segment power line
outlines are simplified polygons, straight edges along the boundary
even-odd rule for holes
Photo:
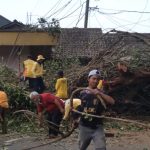
[[[76,23],[76,19],[75,18],[72,22],[67,25],[67,28],[71,26],[75,21]]]
[[[72,1],[73,0],[69,0],[66,4],[55,12],[50,15],[51,16],[46,17],[46,19],[48,19],[59,12],[65,9]]]
[[[104,16],[107,17],[107,20],[108,20],[114,24],[117,25],[117,28],[123,28],[124,30],[127,30],[127,31],[134,31],[132,30],[133,28],[126,28],[126,26],[129,26],[129,25],[131,26],[131,25],[135,25],[135,24],[138,25],[140,21],[140,20],[138,22],[134,22],[134,23],[133,22],[130,22],[130,23],[124,25],[120,24],[119,22],[113,19],[113,18],[116,18],[114,16],[110,16],[111,15],[103,14]],[[150,18],[141,21],[146,21],[146,20],[149,20]],[[147,2],[145,6],[147,5]],[[147,27],[150,27],[150,26],[147,26]],[[100,13],[102,15],[102,13]],[[99,12],[99,11],[98,11]],[[109,17],[109,18],[108,18]],[[113,17],[113,18],[112,18]],[[111,19],[111,20],[110,20]],[[143,26],[144,26],[144,25]]]
[[[81,20],[82,20],[85,15],[85,13],[83,13],[83,14],[80,18],[80,20],[79,18],[77,23],[76,24],[76,28],[77,26]]]
[[[86,1],[82,3],[82,5],[81,5],[77,8],[73,11],[67,15],[57,20],[59,21],[69,17],[71,15],[75,12],[81,7],[82,7],[83,4],[84,6],[84,4]]]
[[[68,14],[69,11],[70,13],[70,10],[72,10],[75,6],[77,4],[78,0],[74,1],[74,2],[71,7],[68,7],[66,8],[66,10],[63,11],[66,12],[62,14],[64,15],[60,18],[62,18]],[[53,17],[55,18],[62,12],[58,12],[60,13],[56,13],[58,14]],[[71,4],[70,2],[70,5],[67,6],[70,6]],[[68,11],[67,8],[69,9]]]
[[[46,13],[44,13],[46,14],[42,16],[45,17],[56,7],[57,8],[61,2],[63,0],[58,0],[54,6]]]
[[[96,13],[94,13],[94,16],[97,22],[101,28],[103,28],[102,24],[101,24],[96,15]]]
[[[122,25],[118,22],[115,20],[110,16],[105,15],[105,18],[107,18],[107,20],[116,25],[115,29],[121,28],[125,30],[126,31],[131,30],[128,28],[125,27],[133,24],[132,22],[132,24],[130,23],[131,24]]]
[[[143,15],[144,14],[142,13],[137,21],[131,28],[131,30],[138,24],[143,16]],[[143,11],[144,13],[145,8],[146,9],[148,2],[148,0],[146,0],[146,1]]]
[[[98,7],[100,8],[97,8],[99,13],[111,15],[125,13],[135,13],[148,14],[150,13],[149,11],[143,11],[129,10],[121,10],[109,9]],[[99,10],[103,10],[101,9],[105,10],[109,10],[116,11],[118,12],[104,12]]]
[[[110,16],[113,18],[124,21],[125,22],[132,24],[134,24],[136,23],[122,18],[119,18],[115,16]],[[140,22],[137,24],[140,26],[142,26],[150,28],[150,26],[149,25],[139,24],[139,23],[144,22],[150,20],[150,18],[142,20],[140,20]]]
[[[79,15],[77,22],[75,26],[77,26],[81,19],[84,15],[81,16],[82,11],[83,9],[83,5],[82,5]],[[80,1],[80,6],[81,4],[81,0]]]

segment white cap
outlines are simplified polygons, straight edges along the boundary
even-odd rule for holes
[[[88,77],[95,75],[100,76],[101,74],[99,73],[101,72],[95,69],[91,71],[90,71],[88,75]]]
[[[39,93],[35,91],[31,92],[29,96],[30,98],[31,100],[33,96],[39,95]]]

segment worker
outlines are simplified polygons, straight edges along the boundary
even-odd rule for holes
[[[45,87],[43,79],[43,75],[45,72],[44,68],[43,70],[43,65],[45,58],[44,59],[43,55],[38,55],[37,60],[34,64],[33,67],[33,72],[35,80],[34,85],[34,90],[38,92],[38,93],[42,93],[44,91]]]
[[[69,114],[71,110],[71,105],[70,101],[72,100],[68,99],[65,101],[65,111],[64,115],[63,120],[67,120],[69,118]],[[73,107],[72,105],[73,109],[75,109],[79,106],[81,105],[81,100],[77,98],[74,98],[73,101]]]
[[[6,117],[5,119],[6,115],[5,117],[8,107],[9,109],[8,99],[7,94],[3,91],[0,90],[0,121],[2,125],[2,133],[5,134],[7,133],[7,128]]]
[[[27,81],[28,79],[29,84],[29,88],[33,90],[34,83],[35,79],[33,73],[32,69],[33,71],[33,66],[35,62],[30,54],[27,59],[27,61],[26,59],[23,63],[23,77],[24,77],[23,81]]]
[[[58,78],[56,82],[55,88],[56,92],[56,96],[64,100],[68,98],[68,91],[67,80],[64,76],[64,74],[62,70],[60,70],[59,72],[58,70],[57,76],[58,74]]]
[[[39,124],[41,127],[43,120],[43,112],[46,111],[46,112],[48,115],[48,116],[47,120],[53,123],[54,124],[48,124],[50,125],[49,128],[49,138],[54,138],[58,136],[59,130],[59,126],[63,116],[64,110],[64,102],[62,100],[50,93],[46,93],[40,94],[35,91],[31,92],[29,96],[32,101],[37,105],[37,108],[39,120]],[[51,127],[52,125],[52,129]]]
[[[104,84],[104,80],[99,80],[99,82],[97,88],[101,90],[103,90]]]
[[[100,77],[100,73],[97,69],[90,71],[88,77],[88,85],[87,90],[83,90],[80,94],[81,104],[77,109],[78,109],[78,111],[88,114],[100,116],[104,110],[103,102],[104,103],[107,104],[114,104],[114,99],[111,97],[105,94],[100,90],[97,87]],[[74,122],[76,125],[79,121],[79,144],[80,150],[86,150],[92,140],[93,140],[95,148],[95,150],[106,150],[106,144],[104,131],[103,126],[102,119],[85,115],[80,115],[80,117],[75,119]],[[101,100],[97,98],[98,96],[102,98],[100,99],[104,99],[102,104]]]

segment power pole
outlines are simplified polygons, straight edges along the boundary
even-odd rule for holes
[[[87,28],[88,26],[88,20],[89,8],[89,1],[91,0],[86,0],[86,4],[85,15],[84,28]]]

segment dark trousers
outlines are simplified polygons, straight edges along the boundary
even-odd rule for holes
[[[29,88],[32,90],[34,90],[35,80],[35,78],[25,77],[25,83],[27,80],[29,84]]]
[[[0,107],[0,115],[1,119],[0,117],[0,122],[2,125],[2,133],[5,134],[7,133],[7,123],[5,118],[5,114],[7,109]]]
[[[49,111],[48,116],[47,120],[57,125],[57,126],[53,125],[49,123],[49,136],[52,135],[53,135],[57,136],[59,132],[59,128],[58,125],[59,126],[63,116],[61,112],[58,110],[54,110],[56,111],[50,112]]]
[[[34,90],[38,92],[38,93],[42,93],[45,89],[45,84],[44,86],[43,78],[41,77],[37,77],[36,79],[35,77],[34,86]]]

